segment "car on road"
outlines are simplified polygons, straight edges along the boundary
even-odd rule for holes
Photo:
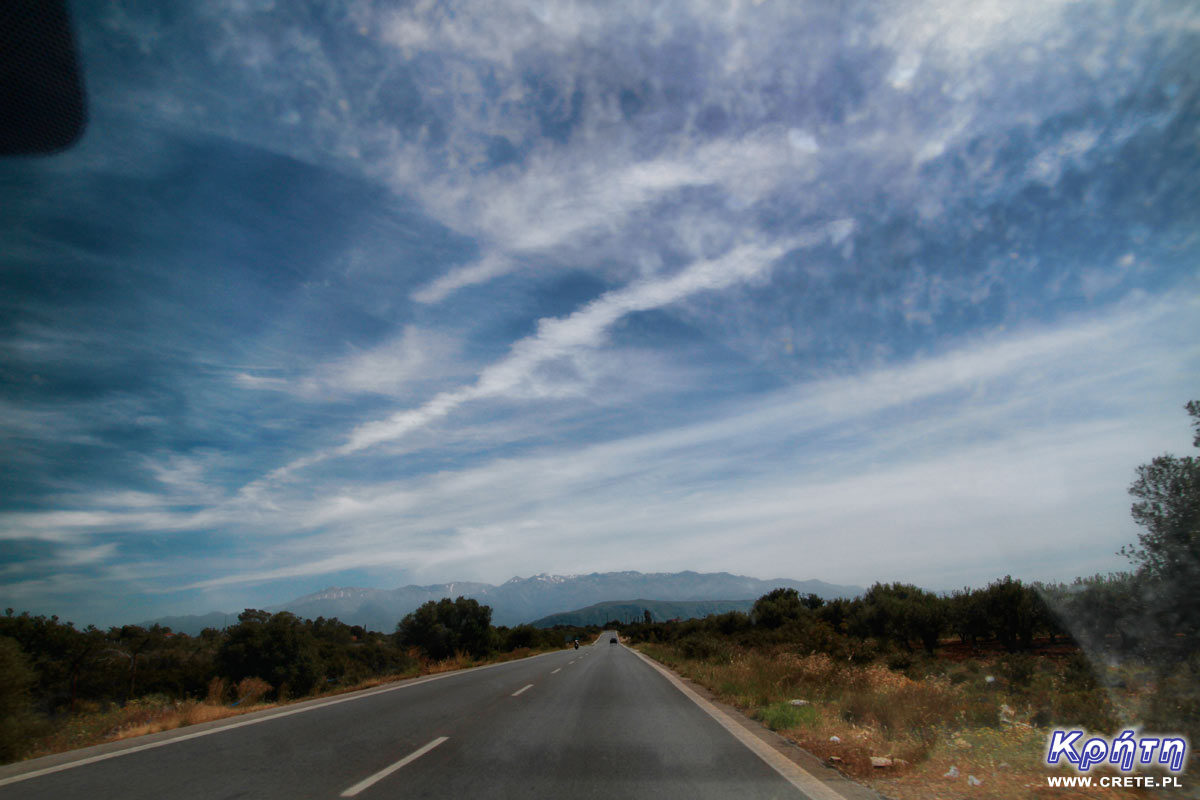
[[[610,644],[617,644],[619,640],[615,637],[611,637],[610,640]]]

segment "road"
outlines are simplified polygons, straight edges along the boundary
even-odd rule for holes
[[[841,796],[793,766],[772,767],[644,657],[610,641],[608,632],[593,645],[512,662],[421,679],[101,747],[0,768],[0,798],[180,799],[255,798],[518,798],[805,798],[832,800]]]

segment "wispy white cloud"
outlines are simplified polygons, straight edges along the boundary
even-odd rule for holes
[[[439,302],[457,290],[470,286],[486,282],[512,271],[514,267],[510,258],[491,253],[480,260],[467,266],[453,269],[436,278],[428,284],[412,292],[412,299],[421,303],[431,304]]]
[[[896,47],[908,60],[914,51],[932,53],[960,69],[980,62],[980,55],[1055,42],[1055,32],[1061,29],[1063,13],[1081,4],[1077,0],[1025,1],[1016,3],[993,0],[974,2],[966,0],[905,3],[894,9],[899,13],[887,16],[888,24],[879,26],[875,33],[880,41]]]
[[[1008,175],[984,153],[969,160],[971,180],[916,173],[921,166],[972,141],[1012,130],[1032,130],[1044,121],[1126,90],[1136,77],[1110,55],[1120,42],[1120,24],[1073,31],[1069,15],[1083,8],[1079,2],[1012,3],[928,2],[885,5],[856,24],[853,37],[871,45],[845,76],[836,71],[846,43],[838,38],[846,21],[780,3],[718,7],[683,3],[670,11],[626,7],[619,15],[589,5],[537,10],[525,4],[361,4],[348,14],[357,34],[379,50],[368,78],[346,71],[337,53],[293,25],[260,31],[254,12],[226,10],[213,18],[244,17],[246,25],[221,24],[219,59],[226,67],[241,62],[276,105],[317,104],[302,115],[308,124],[284,138],[274,126],[239,124],[262,116],[216,108],[207,88],[185,105],[200,117],[187,123],[264,146],[382,178],[449,227],[478,239],[480,260],[436,277],[410,295],[419,303],[440,303],[457,290],[529,267],[531,255],[553,253],[557,262],[629,276],[628,269],[646,256],[628,234],[641,214],[654,212],[667,230],[678,212],[655,204],[688,187],[713,187],[725,206],[691,219],[713,227],[785,190],[792,194],[792,219],[840,215],[881,195],[934,221],[957,197],[983,197],[1006,190]],[[675,91],[681,121],[660,132],[649,122],[625,119],[618,103],[622,82],[649,97]],[[1025,180],[1054,182],[1064,167],[1082,157],[1080,145],[1094,130],[1066,130],[1029,163]],[[789,121],[764,104],[776,89],[801,98],[814,93],[849,113]],[[1080,41],[1100,52],[1103,68],[1086,92],[1074,92],[1064,76]],[[674,74],[659,50],[686,44],[700,53],[726,56],[679,66],[696,74]],[[1180,30],[1188,14],[1158,6],[1144,16],[1145,32]],[[486,148],[498,136],[521,148],[520,160],[494,168],[486,164]],[[560,141],[543,135],[543,116],[578,110],[571,134]],[[697,130],[694,117],[710,105],[739,122],[716,134]],[[143,44],[154,37],[128,18],[111,22]],[[590,257],[605,240],[623,242],[623,250],[600,247],[603,258]],[[285,65],[299,74],[274,74],[269,64]],[[781,72],[781,55],[796,59],[806,58]],[[392,95],[419,78],[420,91]],[[412,112],[389,116],[397,103]],[[893,63],[876,65],[871,52]]]
[[[338,482],[294,480],[250,497],[213,501],[199,512],[152,505],[145,496],[76,498],[81,510],[0,515],[0,537],[58,542],[77,568],[102,568],[115,551],[103,534],[227,529],[246,543],[212,562],[209,556],[161,565],[137,577],[145,591],[203,590],[236,593],[256,584],[356,570],[394,571],[438,581],[446,576],[496,581],[534,569],[567,572],[624,568],[730,570],[759,575],[817,575],[844,583],[896,578],[942,587],[987,580],[1007,571],[1028,578],[1060,579],[1121,567],[1114,551],[1134,536],[1124,492],[1136,463],[1190,441],[1180,405],[1200,356],[1188,333],[1196,303],[1181,299],[1132,305],[1118,314],[1082,318],[1053,328],[995,335],[932,357],[836,379],[804,384],[725,407],[704,421],[606,441],[478,461],[430,474]],[[540,347],[585,345],[602,329],[584,321],[553,320]],[[204,475],[200,466],[172,460],[161,467],[163,484],[189,497]],[[51,597],[65,588],[22,583],[13,597]],[[496,377],[496,386],[511,390],[516,382]],[[548,436],[543,418],[530,433]]]
[[[457,569],[456,575],[491,580],[529,570],[529,553],[538,553],[539,566],[570,571],[652,565],[668,569],[736,569],[753,574],[806,572],[804,563],[834,580],[861,580],[864,552],[875,573],[888,563],[892,576],[941,586],[996,577],[999,569],[1052,580],[1121,566],[1114,551],[1134,536],[1124,492],[1137,463],[1188,441],[1179,402],[1147,401],[1185,390],[1186,377],[1200,362],[1200,348],[1152,345],[1162,336],[1180,337],[1179,323],[1196,311],[1187,301],[1136,307],[1114,317],[997,338],[909,364],[785,390],[707,421],[558,452],[497,460],[431,475],[346,488],[338,494],[304,502],[302,486],[285,491],[287,511],[265,524],[290,526],[301,535],[281,544],[280,567],[212,578],[225,586],[383,564],[432,577]]]
[[[292,378],[277,377],[269,374],[238,373],[233,376],[235,384],[248,389],[283,392],[318,399],[347,395],[370,394],[400,398],[412,396],[418,387],[451,377],[461,377],[467,367],[461,360],[461,344],[455,337],[409,325],[398,334],[369,349],[353,349],[344,356],[316,366],[302,375]]]
[[[540,319],[536,333],[514,343],[506,357],[482,369],[473,384],[439,393],[420,406],[397,412],[385,419],[364,423],[351,432],[346,442],[334,451],[317,452],[296,460],[266,476],[266,483],[278,481],[333,456],[344,457],[387,442],[394,442],[443,417],[467,403],[487,398],[546,395],[538,370],[557,360],[572,362],[586,356],[587,351],[601,344],[613,323],[631,313],[664,307],[698,293],[718,290],[765,275],[776,261],[792,246],[820,241],[824,234],[816,232],[801,240],[767,246],[744,244],[715,259],[698,261],[669,277],[637,281],[607,293],[566,317]],[[244,495],[259,496],[264,483],[257,481],[242,489]],[[562,385],[552,391],[563,393]]]
[[[103,544],[87,547],[67,549],[58,558],[65,568],[70,568],[98,564],[110,563],[117,551],[117,543],[110,542]]]

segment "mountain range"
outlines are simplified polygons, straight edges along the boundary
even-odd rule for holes
[[[536,628],[549,628],[559,625],[578,627],[592,625],[602,626],[613,620],[624,622],[639,622],[644,620],[645,613],[649,611],[651,622],[692,619],[733,612],[749,613],[756,601],[750,599],[740,600],[667,601],[638,599],[630,601],[608,601],[567,612],[558,612],[529,623]]]
[[[391,632],[403,617],[427,601],[466,596],[493,608],[492,624],[511,626],[602,603],[640,598],[659,601],[751,601],[778,587],[793,588],[804,594],[812,592],[826,599],[857,596],[864,591],[860,587],[835,585],[818,580],[761,579],[724,573],[700,573],[689,571],[674,573],[646,573],[626,571],[567,576],[542,574],[527,578],[515,577],[499,586],[474,582],[454,582],[422,586],[411,585],[389,590],[368,588],[333,587],[272,607],[268,611],[289,611],[303,618],[335,617],[348,624],[361,625],[369,629]],[[201,630],[189,622],[215,619],[212,613],[203,617],[169,617],[147,623],[169,624],[175,631],[194,634]]]

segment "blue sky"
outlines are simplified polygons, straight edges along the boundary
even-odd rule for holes
[[[79,3],[74,10],[90,104],[90,128],[78,147],[53,157],[0,161],[0,604],[104,626],[159,615],[267,605],[331,585],[379,586],[623,569],[720,571],[859,584],[900,579],[942,590],[1004,576],[1056,581],[1124,567],[1115,551],[1136,537],[1126,489],[1138,464],[1191,443],[1183,403],[1200,395],[1200,13],[1192,3],[997,2],[809,3],[294,3]]]

